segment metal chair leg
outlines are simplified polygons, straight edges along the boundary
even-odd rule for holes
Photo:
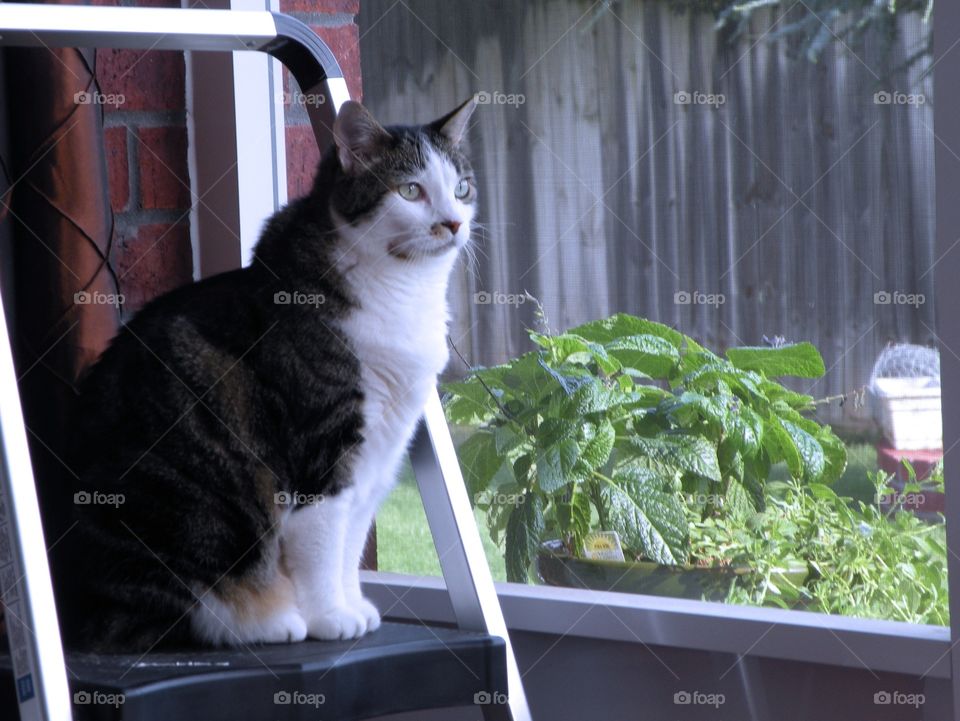
[[[36,489],[3,304],[0,298],[0,491],[0,583],[21,721],[68,721],[71,717],[71,702]]]
[[[509,689],[507,699],[492,699],[493,703],[483,705],[485,719],[511,718],[515,721],[529,721],[531,717],[519,670],[486,558],[439,395],[435,392],[429,398],[425,408],[424,418],[411,447],[411,460],[423,501],[425,511],[440,560],[441,567],[458,625],[461,629],[480,631],[503,637],[506,641]]]

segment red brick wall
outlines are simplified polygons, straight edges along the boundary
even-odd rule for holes
[[[105,140],[111,200],[116,220],[112,258],[128,311],[133,311],[155,296],[192,279],[193,266],[189,232],[190,186],[187,162],[184,59],[182,53],[158,51],[146,52],[106,49],[97,51],[97,76],[101,93],[118,95],[116,105],[105,104]],[[282,0],[280,8],[314,27],[335,52],[348,79],[352,97],[359,97],[361,84],[358,32],[354,17],[359,11],[359,0]],[[319,154],[302,107],[288,106],[287,113],[288,186],[291,199],[309,191]],[[179,7],[179,2],[168,0],[141,0],[131,3],[121,0],[93,0],[100,5],[130,4]],[[297,98],[291,91],[286,98]]]
[[[359,38],[355,17],[359,12],[359,0],[280,0],[281,11],[291,15],[311,26],[330,47],[337,58],[346,77],[351,97],[360,101],[362,95]],[[290,102],[296,97],[289,73],[285,71],[284,76],[286,107],[286,138],[288,185],[289,198],[299,197],[309,191],[320,155],[302,103]]]

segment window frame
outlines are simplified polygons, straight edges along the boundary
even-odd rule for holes
[[[960,679],[960,580],[960,493],[946,493],[950,626],[945,627],[791,610],[598,591],[496,582],[495,586],[509,631],[544,633],[780,659],[945,679]],[[960,398],[960,325],[943,324],[944,310],[960,306],[960,240],[960,206],[951,192],[960,185],[960,91],[948,82],[960,74],[960,6],[936,3],[933,22],[937,22],[933,50],[936,140],[939,150],[936,157],[936,265],[933,276],[939,313],[936,331],[941,354],[942,398]],[[456,619],[441,577],[420,577],[381,571],[363,571],[364,590],[390,619],[452,624]],[[960,404],[944,403],[942,413],[946,486],[952,489],[960,478],[960,414]],[[953,706],[960,709],[960,684],[952,683]]]
[[[649,646],[661,646],[771,658],[944,679],[950,679],[951,630],[945,627],[771,608],[578,589],[496,582],[497,595],[509,630],[605,640]],[[445,624],[457,622],[443,580],[439,577],[419,577],[382,571],[362,571],[361,575],[364,591],[390,620]]]

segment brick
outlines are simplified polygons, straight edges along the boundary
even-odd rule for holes
[[[320,157],[320,152],[310,126],[288,126],[285,133],[286,143],[288,196],[291,200],[307,194],[311,189]]]
[[[355,15],[359,13],[359,0],[280,0],[280,11],[286,13],[298,12],[311,13],[345,13]]]
[[[156,110],[182,110],[185,106],[185,89],[183,53],[169,51],[142,52],[124,49],[98,49],[97,54],[97,76],[101,93],[123,95],[124,102],[115,109],[131,111]],[[108,110],[114,109],[107,105]]]
[[[136,311],[151,299],[192,280],[192,255],[188,223],[185,219],[177,224],[156,224],[144,225],[121,233],[113,250],[113,261],[118,276],[120,292],[124,295],[124,313]]]
[[[190,206],[189,175],[187,163],[187,136],[186,129],[182,127],[159,127],[137,129],[138,139],[140,198],[141,207],[148,209],[185,209]]]
[[[104,129],[104,144],[107,166],[111,206],[115,213],[123,212],[128,206],[130,194],[129,162],[127,144],[127,127],[121,126]]]
[[[360,56],[360,47],[358,27],[354,24],[335,27],[323,27],[313,26],[313,28],[328,45],[337,59],[346,78],[351,98],[358,100],[362,100],[362,82]]]

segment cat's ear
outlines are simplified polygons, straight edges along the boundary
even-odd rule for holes
[[[445,116],[432,123],[430,127],[434,130],[445,136],[455,145],[461,145],[466,135],[469,120],[477,105],[475,96],[472,97]]]
[[[347,101],[342,105],[334,123],[334,137],[341,166],[345,172],[350,173],[360,164],[376,157],[390,139],[389,133],[377,122],[366,108],[354,101]]]

